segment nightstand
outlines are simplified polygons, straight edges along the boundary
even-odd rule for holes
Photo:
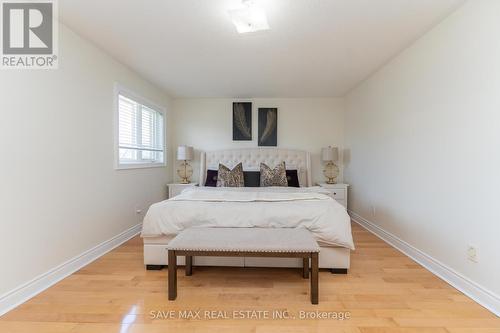
[[[329,191],[330,193],[329,195],[333,198],[339,203],[342,204],[347,210],[348,194],[348,189],[349,185],[347,184],[336,184],[318,183],[319,186]]]
[[[198,183],[190,183],[186,184],[174,183],[172,184],[167,184],[168,192],[168,197],[169,199],[178,195],[185,189],[189,187],[199,186],[198,185]]]

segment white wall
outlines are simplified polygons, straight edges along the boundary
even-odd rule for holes
[[[500,212],[498,208],[500,179],[500,0],[474,0],[467,3],[354,91],[347,96],[346,127],[346,148],[351,153],[345,172],[346,181],[351,184],[350,209],[438,260],[474,282],[496,294],[500,295]],[[475,264],[466,259],[467,244],[477,245],[479,250],[479,263]],[[375,206],[376,212],[372,215],[371,206]]]
[[[204,99],[176,99],[173,104],[175,126],[172,143],[174,147],[181,144],[192,145],[196,150],[196,161],[192,162],[194,173],[193,180],[198,180],[199,160],[199,150],[216,150],[228,148],[251,147],[257,147],[258,118],[257,113],[259,107],[278,107],[278,147],[298,149],[312,152],[312,181],[324,181],[320,159],[321,148],[331,144],[343,148],[344,126],[344,107],[342,99],[323,98],[305,99],[264,98],[246,99],[229,99],[225,98],[217,99]],[[233,101],[251,101],[253,109],[252,118],[253,141],[232,141],[232,105]],[[341,174],[338,179],[343,179]],[[178,180],[177,175],[173,177]]]
[[[164,168],[115,171],[114,166],[113,109],[113,90],[115,80],[169,110],[169,98],[159,90],[66,28],[60,26],[60,68],[56,70],[6,70],[0,72],[0,150],[1,154],[0,173],[1,181],[0,190],[1,220],[0,263],[2,270],[0,277],[0,296],[54,267],[141,222],[143,217],[135,214],[135,207],[147,208],[149,204],[165,197],[165,185],[171,177],[171,170]]]

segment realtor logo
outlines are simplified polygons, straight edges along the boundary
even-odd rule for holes
[[[57,68],[58,63],[57,50],[57,30],[58,26],[56,4],[55,0],[24,1],[14,0],[1,0],[2,36],[2,53],[1,68],[32,69],[44,69]]]

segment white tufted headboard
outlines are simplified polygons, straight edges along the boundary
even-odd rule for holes
[[[230,168],[232,168],[242,161],[244,171],[259,171],[261,162],[267,164],[272,168],[280,162],[285,161],[287,169],[298,169],[299,182],[301,186],[312,186],[311,175],[311,162],[310,153],[303,151],[289,149],[271,148],[249,148],[222,150],[205,152],[201,152],[200,159],[200,187],[205,184],[206,170],[217,170],[220,162]]]

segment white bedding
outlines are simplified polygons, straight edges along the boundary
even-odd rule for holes
[[[156,237],[164,235],[174,235],[187,228],[194,227],[250,227],[273,228],[306,228],[314,235],[319,244],[325,246],[338,246],[354,249],[351,231],[350,219],[344,207],[328,196],[324,190],[319,187],[297,188],[282,187],[262,188],[195,188],[187,188],[179,195],[171,199],[154,204],[149,209],[144,219],[141,237]]]

